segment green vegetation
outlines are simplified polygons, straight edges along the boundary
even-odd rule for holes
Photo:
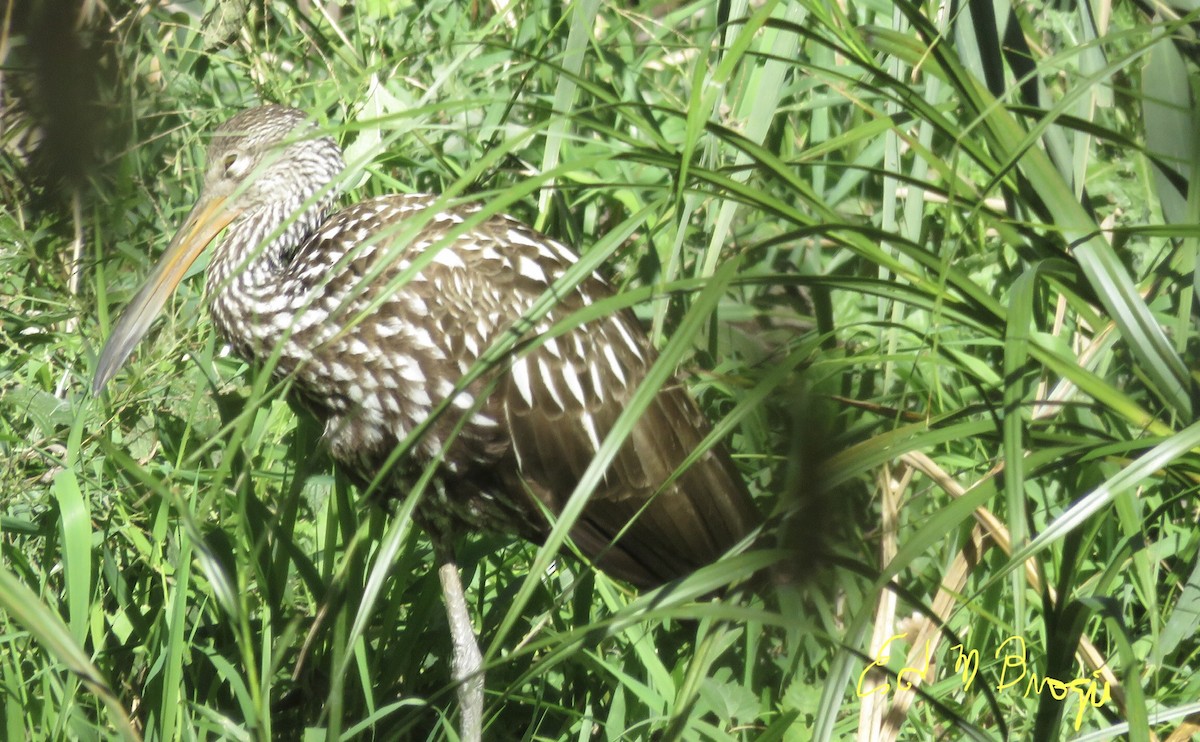
[[[770,587],[714,601],[698,596],[746,578],[774,552],[732,556],[662,594],[641,596],[563,555],[543,574],[538,547],[485,533],[458,546],[488,668],[486,732],[493,739],[846,739],[878,729],[886,739],[1187,737],[1186,715],[1200,713],[1200,565],[1196,257],[1200,218],[1195,17],[1151,16],[1136,2],[1018,5],[1013,16],[971,17],[992,4],[886,3],[687,3],[625,9],[599,3],[360,2],[346,7],[228,1],[203,20],[200,3],[86,6],[79,22],[57,1],[10,5],[0,32],[3,119],[0,128],[0,720],[5,738],[376,739],[456,737],[449,639],[429,545],[399,507],[377,507],[334,473],[321,456],[317,426],[294,415],[268,377],[222,353],[204,316],[201,280],[190,280],[104,399],[87,392],[101,340],[196,197],[206,133],[236,110],[268,100],[309,109],[349,150],[348,199],[414,189],[480,197],[576,247],[621,286],[620,296],[680,358],[684,376],[728,443],[785,550]],[[1031,674],[1084,685],[1030,687]],[[933,660],[915,696],[904,690],[921,667]]]

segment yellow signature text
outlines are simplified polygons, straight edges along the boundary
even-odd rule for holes
[[[1014,692],[1024,680],[1022,697],[1048,693],[1057,701],[1075,700],[1076,706],[1074,730],[1080,730],[1085,710],[1089,708],[1100,708],[1111,700],[1109,683],[1105,680],[1101,687],[1097,682],[1102,673],[1098,669],[1089,677],[1066,681],[1047,676],[1040,676],[1029,667],[1026,643],[1022,636],[1012,635],[1005,639],[995,650],[999,676],[994,689],[999,693]],[[878,668],[885,668],[891,660],[889,648],[893,642],[905,638],[906,634],[898,634],[889,638],[878,650],[873,661],[860,673],[856,689],[859,698],[881,693],[885,695],[893,690],[892,684],[886,681],[872,687],[869,675]],[[949,648],[955,657],[954,674],[961,677],[964,691],[969,691],[980,671],[980,652],[975,649],[969,649],[960,643]],[[926,639],[922,661],[916,666],[905,666],[895,674],[895,691],[908,691],[917,682],[928,683],[931,666],[931,643]]]

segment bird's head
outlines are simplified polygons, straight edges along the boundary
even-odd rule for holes
[[[91,389],[97,394],[124,364],[193,263],[223,230],[236,221],[250,228],[241,243],[252,249],[279,227],[281,236],[295,239],[306,225],[292,216],[300,212],[322,215],[335,197],[331,186],[345,167],[341,152],[334,139],[320,135],[310,118],[301,110],[275,105],[267,105],[243,111],[219,126],[207,150],[207,163],[201,195],[142,288],[121,315],[101,353]]]

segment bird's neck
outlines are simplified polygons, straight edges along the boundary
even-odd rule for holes
[[[206,290],[212,315],[219,332],[241,357],[246,358],[268,352],[287,324],[274,321],[277,315],[291,315],[299,308],[293,304],[304,299],[294,287],[292,264],[300,248],[311,239],[332,208],[333,195],[299,212],[289,204],[269,204],[242,214],[230,224],[223,239],[217,246],[207,271]]]

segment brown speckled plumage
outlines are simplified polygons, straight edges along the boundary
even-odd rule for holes
[[[292,376],[294,396],[326,424],[326,439],[334,459],[362,483],[373,479],[398,444],[449,398],[445,412],[430,424],[410,458],[385,480],[389,496],[404,497],[412,472],[440,453],[439,483],[422,503],[421,520],[437,529],[499,529],[538,541],[549,529],[542,508],[558,513],[656,357],[631,312],[608,315],[559,336],[526,353],[520,348],[456,394],[457,384],[485,351],[517,323],[577,259],[565,246],[508,217],[492,216],[463,229],[480,207],[471,205],[430,213],[433,195],[396,195],[371,199],[332,213],[332,184],[344,167],[335,142],[317,135],[303,113],[275,105],[244,111],[220,126],[211,145],[203,196],[180,234],[211,238],[227,223],[208,269],[207,290],[213,320],[222,338],[242,357],[262,362],[275,356],[274,374]],[[715,558],[754,528],[758,516],[728,454],[719,447],[710,450],[669,486],[662,485],[708,433],[708,424],[678,382],[670,382],[657,395],[626,441],[571,534],[583,552],[613,575],[648,586],[685,574]],[[535,338],[574,312],[612,293],[605,280],[593,274],[560,298],[556,306],[521,335]],[[140,310],[119,323],[98,367],[97,389],[113,375],[150,323]],[[451,434],[464,414],[470,415],[455,438]],[[201,223],[215,212],[216,229]]]

